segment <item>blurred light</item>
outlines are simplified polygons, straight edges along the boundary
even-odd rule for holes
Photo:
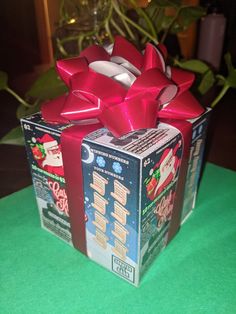
[[[76,22],[76,20],[77,19],[73,18],[69,20],[68,23],[68,24],[72,24]]]

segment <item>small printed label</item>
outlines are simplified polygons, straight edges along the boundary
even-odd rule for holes
[[[123,261],[117,257],[113,255],[112,258],[112,270],[127,280],[133,283],[134,283],[135,277],[135,268],[132,266]]]

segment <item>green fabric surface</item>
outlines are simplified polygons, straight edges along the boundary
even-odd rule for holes
[[[208,163],[205,168],[200,186],[196,207],[193,213],[172,242],[155,260],[142,279],[140,287],[136,288],[93,262],[74,249],[41,228],[34,196],[33,188],[29,187],[0,200],[0,313],[132,313],[228,313],[236,313],[236,203],[235,199],[236,185],[236,172],[221,168]]]

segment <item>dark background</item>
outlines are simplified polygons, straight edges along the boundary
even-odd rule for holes
[[[1,0],[0,5],[0,69],[7,72],[9,76],[9,85],[16,91],[23,96],[27,89],[33,81],[36,75],[34,68],[41,64],[34,5],[34,1],[30,0],[12,1],[14,0]],[[231,90],[226,95],[218,106],[214,109],[210,122],[205,155],[205,159],[218,165],[235,170],[236,168],[236,90]],[[7,195],[24,187],[32,183],[24,147],[7,145],[0,145],[0,197]],[[227,20],[227,25],[223,52],[230,51],[233,59],[234,64],[236,67],[236,1],[230,0],[225,1],[217,1],[217,6],[224,14]],[[0,138],[12,128],[18,125],[19,121],[16,119],[15,114],[18,103],[12,96],[3,91],[0,91],[0,118],[1,116]],[[201,102],[207,106],[215,91],[211,91]],[[225,73],[225,68],[223,61],[221,67],[221,72]],[[210,1],[201,1],[201,5],[206,5]]]

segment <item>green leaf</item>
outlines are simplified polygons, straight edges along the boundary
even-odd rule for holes
[[[16,116],[19,120],[20,119],[22,118],[30,115],[40,111],[40,106],[41,104],[38,100],[35,104],[29,107],[27,107],[21,104],[19,105],[16,111]]]
[[[235,88],[236,88],[236,69],[232,70],[234,71],[231,71],[226,79],[227,82],[230,87]]]
[[[165,13],[164,9],[160,9],[160,11],[158,13],[158,17],[155,19],[154,24],[155,25],[157,30],[158,30],[158,34],[159,33],[166,29],[168,26],[170,22],[168,18],[165,14]]]
[[[199,6],[192,6],[190,7],[183,7],[180,12],[178,19],[179,23],[179,27],[183,29],[181,30],[186,30],[192,23],[198,20],[206,14],[206,10],[203,8]]]
[[[156,28],[157,33],[159,33],[164,30],[167,29],[172,22],[173,20],[173,16],[166,15],[165,9],[170,8],[174,8],[174,10],[179,9],[177,8],[181,6],[181,1],[172,1],[158,0],[154,0],[150,2],[150,4],[145,8],[145,12],[149,17],[155,26]]]
[[[154,18],[151,18],[155,26],[158,33],[159,33],[164,30],[163,24],[164,26],[164,20],[166,16],[165,13],[165,9],[163,8],[158,8],[155,12]],[[149,7],[152,3],[152,1],[149,6],[148,5],[147,10]]]
[[[156,29],[157,33],[159,33],[168,27],[168,26],[173,18],[165,15],[165,7],[158,7],[152,0],[151,3],[145,8],[145,12],[153,23]],[[142,17],[139,17],[139,23],[142,27],[146,27],[146,24]]]
[[[24,140],[23,133],[21,127],[22,126],[18,126],[10,131],[1,139],[0,140],[0,144],[4,144],[19,145],[24,145]]]
[[[226,81],[222,88],[220,92],[216,97],[211,104],[211,108],[213,108],[217,105],[216,104],[220,102],[220,101],[224,96],[230,87]]]
[[[231,55],[229,52],[225,54],[224,57],[225,62],[229,73],[230,72],[233,70],[234,70],[231,57]]]
[[[230,53],[226,53],[224,57],[227,67],[228,71],[228,76],[226,78],[227,83],[230,87],[235,88],[236,88],[236,70],[233,66],[232,62],[231,55]]]
[[[52,99],[60,95],[61,95],[67,91],[67,88],[57,74],[54,68],[50,68],[49,70],[44,73],[36,80],[27,93],[26,96],[27,97],[37,98],[43,101],[44,100]]]
[[[3,90],[7,87],[8,77],[6,73],[2,71],[0,71],[0,90]]]
[[[204,75],[202,78],[202,79],[198,87],[199,92],[203,95],[213,86],[215,82],[215,78],[213,72],[210,70],[208,70]]]
[[[186,30],[192,23],[198,20],[206,14],[205,8],[198,6],[189,6],[184,4],[180,1],[156,0],[152,0],[145,10],[149,15],[156,27],[158,34],[162,30],[168,29],[171,26],[169,30],[170,33],[175,34],[182,31]],[[164,10],[164,15],[160,16],[160,15],[154,20],[152,19],[151,14],[154,10]],[[165,13],[165,9],[170,8],[174,9],[173,12],[179,12],[177,19],[174,15],[172,16],[167,16]]]
[[[182,61],[176,60],[174,61],[176,65],[185,70],[188,70],[196,73],[203,74],[210,70],[210,67],[205,63],[199,60],[195,59],[193,59],[186,61]]]
[[[168,29],[169,25],[172,23],[173,17],[171,16],[167,16],[164,14],[162,18],[162,21],[161,28],[164,30]]]

